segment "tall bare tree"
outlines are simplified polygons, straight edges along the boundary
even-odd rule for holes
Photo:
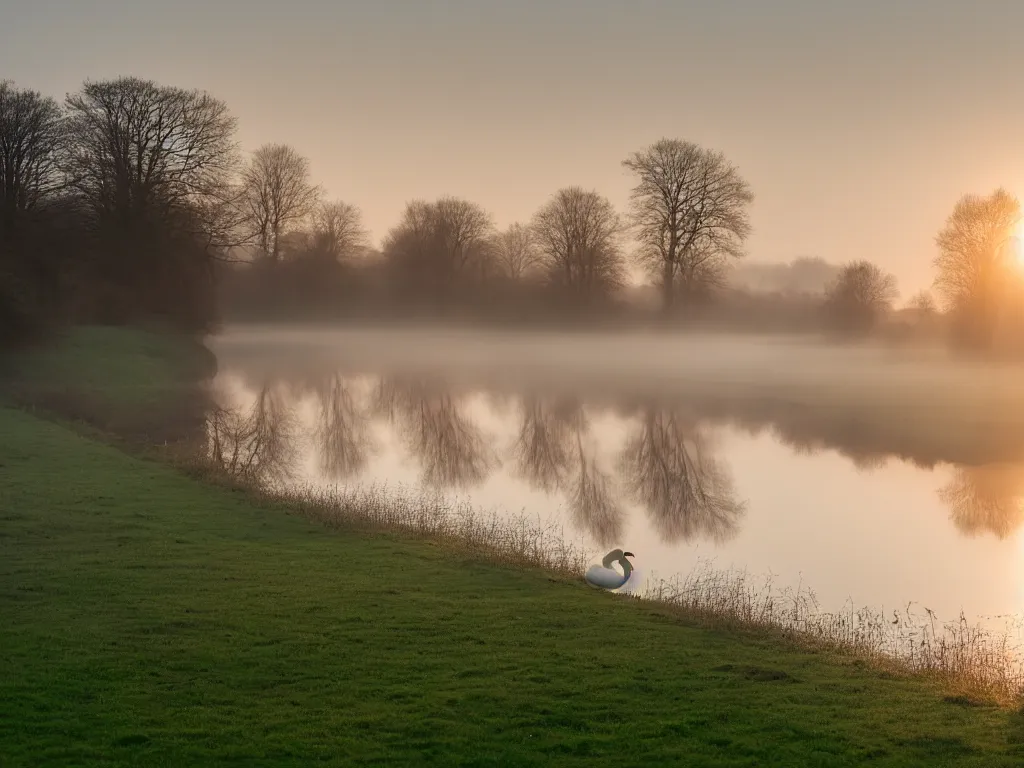
[[[242,176],[243,206],[247,216],[252,235],[255,239],[261,255],[274,263],[279,261],[281,254],[281,238],[291,227],[311,214],[320,198],[321,190],[310,181],[310,162],[292,147],[282,144],[266,144],[255,150]]]
[[[621,247],[622,222],[611,203],[595,191],[587,191],[580,187],[568,187],[558,191],[535,215],[531,227],[534,238],[541,253],[551,281],[579,297],[589,298],[611,294],[625,284],[626,276]]]
[[[232,192],[231,177],[236,169],[237,151],[234,136],[236,122],[223,102],[204,92],[170,87],[137,78],[129,77],[100,82],[86,82],[80,92],[67,97],[71,146],[64,170],[69,173],[100,238],[93,260],[95,285],[102,286],[94,297],[94,311],[111,320],[125,320],[131,316],[154,315],[194,328],[208,325],[215,312],[213,262],[221,253],[224,230],[222,215],[232,207],[224,197]]]
[[[137,78],[128,77],[102,82],[86,82],[81,92],[67,97],[74,143],[70,169],[86,200],[95,211],[122,219],[152,219],[208,197],[218,197],[225,191],[225,179],[234,171],[238,152],[234,140],[236,122],[223,102],[204,92],[170,87]]]
[[[50,322],[70,280],[67,253],[81,243],[74,206],[60,193],[67,183],[59,162],[67,146],[67,122],[63,111],[57,102],[34,91],[16,88],[12,82],[0,81],[0,344],[16,339],[24,339]]]
[[[67,125],[64,112],[54,99],[46,97],[35,91],[18,89],[9,81],[0,81],[0,228],[6,228],[13,225],[18,216],[36,209],[41,202],[64,186],[65,179],[59,164],[62,151],[66,147]]]
[[[934,262],[938,270],[934,285],[945,309],[957,319],[959,327],[971,337],[972,341],[983,342],[990,337],[998,314],[1007,298],[1007,289],[1011,284],[1012,266],[1011,239],[1021,217],[1020,202],[1002,188],[987,197],[967,194],[959,201],[936,239],[939,253]]]
[[[751,231],[747,208],[753,200],[753,194],[734,166],[722,154],[685,141],[664,138],[625,159],[622,164],[640,178],[632,191],[630,218],[640,244],[637,257],[641,264],[660,281],[666,312],[672,309],[677,283],[690,291],[709,284],[722,282],[726,260],[743,256],[743,243]]]
[[[519,280],[533,271],[543,263],[543,259],[535,241],[534,234],[530,228],[517,222],[511,225],[497,236],[494,243],[494,258],[497,266],[505,276],[513,280]]]

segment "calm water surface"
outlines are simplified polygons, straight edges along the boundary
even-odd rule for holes
[[[835,347],[767,338],[533,335],[414,330],[313,331],[232,327],[211,342],[221,364],[216,387],[223,405],[263,414],[281,462],[292,466],[292,480],[330,485],[383,483],[419,487],[506,513],[562,522],[567,535],[598,551],[620,546],[635,552],[639,577],[683,575],[704,559],[774,577],[775,584],[811,587],[825,610],[847,603],[878,608],[927,607],[945,621],[964,611],[970,619],[1024,613],[1024,371],[1018,366],[953,363],[940,351],[914,352]]]

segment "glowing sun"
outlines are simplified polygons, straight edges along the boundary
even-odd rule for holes
[[[1024,221],[1015,228],[1015,229],[1009,240],[1009,248],[1013,258],[1019,265],[1024,266]]]

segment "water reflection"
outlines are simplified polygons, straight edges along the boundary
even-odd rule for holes
[[[583,451],[578,445],[586,421],[580,400],[567,398],[545,398],[533,392],[522,399],[520,424],[512,452],[516,474],[534,487],[547,492],[554,492],[563,488],[573,470],[573,466]]]
[[[437,490],[470,488],[484,481],[497,462],[496,457],[488,447],[485,435],[464,412],[460,397],[435,380],[395,378],[382,378],[375,392],[375,411],[400,430],[410,453],[421,464],[423,485]]]
[[[798,455],[835,451],[860,469],[877,469],[894,459],[925,469],[952,463],[953,478],[937,491],[957,531],[966,536],[1010,537],[1024,525],[1024,463],[1018,457],[1016,436],[992,430],[986,443],[980,431],[950,439],[941,422],[919,416],[749,398],[732,400],[711,396],[591,398],[534,388],[518,393],[496,387],[487,391],[434,376],[403,374],[370,376],[328,371],[306,376],[246,378],[241,402],[224,396],[209,417],[210,451],[229,472],[280,484],[296,478],[304,439],[309,439],[320,475],[333,482],[360,482],[390,439],[417,465],[421,485],[439,491],[474,489],[502,470],[538,491],[561,499],[573,528],[603,547],[621,541],[631,504],[641,509],[662,543],[728,542],[739,534],[749,505],[737,495],[733,474],[718,445],[717,429],[725,425],[755,435],[767,431]],[[594,431],[594,419],[609,416],[626,423],[618,446],[608,433]],[[480,415],[499,423],[491,429],[481,425]],[[1017,460],[983,461],[998,456],[1012,456]],[[385,435],[375,435],[374,423],[385,427]],[[310,424],[300,416],[305,400]]]
[[[939,497],[950,509],[952,522],[961,533],[972,537],[988,533],[1005,540],[1020,528],[1024,518],[1024,467],[1010,463],[978,467],[957,467],[951,481],[939,490]]]
[[[621,459],[623,474],[635,498],[647,511],[652,524],[665,542],[705,539],[723,543],[736,534],[746,505],[736,500],[730,471],[714,454],[712,439],[695,423],[680,413],[647,407],[623,451]]]
[[[295,477],[299,453],[298,439],[299,422],[282,389],[270,383],[262,383],[248,408],[224,401],[212,410],[208,419],[207,431],[213,460],[228,472],[248,480],[271,484],[284,483]]]
[[[371,415],[358,402],[359,393],[354,391],[358,382],[354,382],[339,374],[335,373],[314,382],[312,388],[317,407],[314,435],[321,471],[327,479],[339,482],[353,479],[365,470],[370,458],[379,449],[371,431]]]

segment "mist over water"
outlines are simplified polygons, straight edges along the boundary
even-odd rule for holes
[[[859,606],[899,609],[912,602],[948,620],[963,611],[970,620],[1024,612],[1024,365],[954,361],[940,349],[828,345],[809,338],[663,334],[536,334],[443,329],[337,330],[247,326],[228,329],[210,342],[220,362],[217,389],[223,405],[262,413],[265,444],[279,467],[281,482],[410,485],[507,512],[562,522],[567,538],[580,538],[595,551],[620,546],[635,552],[640,573],[663,578],[690,571],[704,558],[814,590],[824,610],[850,601]]]

